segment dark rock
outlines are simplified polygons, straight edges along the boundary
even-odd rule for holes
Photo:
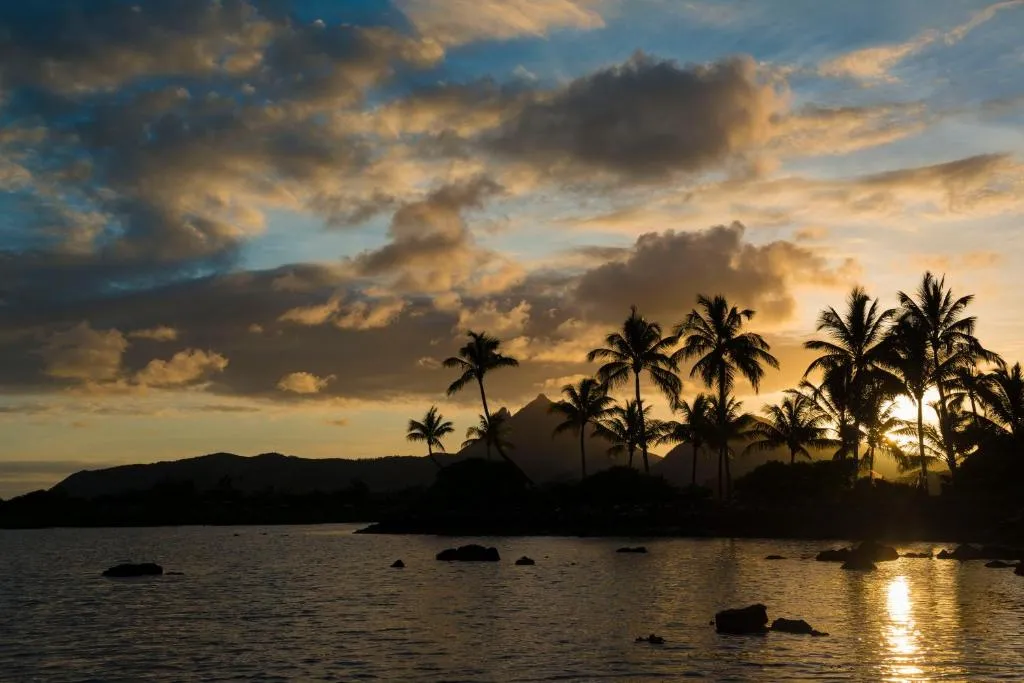
[[[405,566],[404,562],[400,559],[396,559],[390,566],[392,568],[404,568]]]
[[[1017,548],[1006,546],[989,544],[982,547],[979,552],[982,559],[1020,560],[1024,560],[1024,550]]]
[[[830,562],[845,562],[849,559],[851,552],[848,548],[839,548],[820,551],[815,558],[817,561]]]
[[[870,540],[862,542],[859,546],[851,550],[853,553],[872,562],[876,562],[893,561],[899,558],[899,554],[894,547],[887,546]]]
[[[845,570],[864,571],[873,571],[877,568],[869,558],[854,554],[840,567]]]
[[[909,552],[902,555],[901,557],[908,558],[930,559],[934,558],[931,552]]]
[[[818,631],[805,621],[800,619],[794,620],[782,618],[776,618],[771,625],[769,630],[795,634],[802,634],[816,636],[826,636],[829,634]]]
[[[765,557],[765,560],[771,560],[769,561],[779,560],[783,560],[787,559],[783,556],[779,555],[769,555]]]
[[[637,637],[634,642],[644,642],[657,645],[664,644],[664,638],[656,635],[653,633],[646,637]]]
[[[1021,562],[1016,566],[1015,571],[1015,575],[1022,576],[1024,576],[1024,562]]]
[[[527,556],[523,556],[515,561],[515,565],[524,566],[535,565],[535,561]]]
[[[616,550],[617,553],[647,553],[646,547],[642,546],[638,546],[636,547],[622,547]]]
[[[437,554],[436,559],[442,561],[466,561],[473,562],[477,561],[496,562],[501,560],[497,548],[491,547],[486,548],[475,544],[471,544],[457,548],[449,548]]]
[[[184,572],[178,571],[169,571],[165,573],[165,574],[169,576],[184,576]]]
[[[716,613],[714,623],[718,633],[746,635],[747,634],[761,634],[766,632],[768,620],[766,608],[763,604],[756,604],[741,608],[724,610]]]
[[[988,568],[1015,568],[1017,564],[1005,562],[1001,560],[994,560],[987,562],[984,566]]]
[[[976,546],[968,544],[963,544],[956,547],[953,551],[943,550],[937,555],[937,559],[953,559],[963,561],[982,559],[981,549]]]
[[[127,563],[123,563],[107,569],[101,574],[106,577],[115,577],[119,578],[162,575],[164,572],[163,567],[154,563],[143,563],[139,564]]]

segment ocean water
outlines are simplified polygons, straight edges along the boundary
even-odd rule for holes
[[[804,559],[828,543],[773,540],[486,538],[503,554],[500,564],[446,564],[432,559],[439,549],[476,539],[354,535],[352,525],[262,528],[194,527],[190,528],[0,531],[0,681],[392,681],[741,680],[975,681],[1024,679],[1024,578],[975,563],[906,558],[883,564],[870,575],[840,570],[840,565]],[[773,633],[754,637],[719,636],[708,623],[716,610],[757,602],[767,604],[770,617],[803,618],[831,636],[822,638]],[[126,580],[101,579],[102,569],[124,560],[158,562],[185,575]],[[653,632],[666,638],[665,645],[637,644],[633,638]],[[648,555],[616,554],[615,548],[645,543]],[[535,567],[512,565],[524,553],[538,561]],[[900,550],[928,550],[932,545],[902,545]],[[786,555],[784,561],[764,561],[766,554]],[[407,568],[388,568],[399,557]]]

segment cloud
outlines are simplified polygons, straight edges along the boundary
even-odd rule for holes
[[[596,9],[597,2],[590,0],[397,0],[397,5],[408,17],[419,32],[447,45],[456,45],[486,39],[506,40],[522,36],[543,36],[553,29],[567,28],[590,29],[604,27],[604,21]]]
[[[400,315],[407,305],[406,301],[399,297],[386,296],[368,300],[355,300],[346,305],[342,305],[340,297],[334,296],[327,303],[300,307],[288,310],[277,319],[280,321],[309,326],[323,325],[329,322],[341,329],[365,330],[389,326]]]
[[[326,377],[319,377],[308,372],[293,372],[282,377],[277,384],[277,388],[282,391],[304,395],[319,394],[334,378],[333,374]]]
[[[70,329],[52,334],[40,352],[46,364],[45,373],[52,377],[67,380],[99,382],[113,380],[119,376],[123,355],[129,344],[120,330],[112,329],[103,331],[94,329],[85,321]]]
[[[523,301],[506,310],[501,309],[495,300],[487,300],[479,306],[472,308],[466,308],[460,311],[456,330],[460,332],[470,329],[485,331],[490,334],[499,336],[514,335],[522,332],[530,318],[531,306],[529,302]]]
[[[162,326],[152,328],[132,331],[128,333],[128,337],[134,339],[142,339],[161,342],[174,341],[177,339],[179,334],[177,330],[171,327]]]
[[[221,372],[228,366],[228,359],[221,354],[194,349],[189,349],[175,354],[168,360],[153,359],[133,378],[137,384],[152,387],[166,387],[187,385],[202,379],[211,374]]]
[[[631,305],[638,304],[649,317],[677,322],[692,306],[696,294],[723,294],[737,305],[757,310],[765,322],[787,321],[796,311],[796,299],[791,288],[796,284],[813,282],[816,286],[847,286],[849,274],[817,252],[784,240],[757,245],[744,241],[745,229],[739,222],[726,226],[717,226],[698,232],[669,231],[645,234],[638,238],[628,259],[592,268],[581,277],[574,297],[589,315],[598,319],[613,321],[623,317]]]
[[[563,169],[585,172],[601,171],[622,179],[653,180],[677,172],[693,172],[721,166],[765,141],[770,134],[772,117],[784,107],[782,97],[771,84],[762,80],[753,59],[738,57],[706,65],[681,66],[639,53],[626,62],[577,79],[562,89],[530,103],[505,124],[491,144],[494,149],[509,158],[527,162],[552,172]]]

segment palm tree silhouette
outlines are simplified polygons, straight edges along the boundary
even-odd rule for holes
[[[639,422],[639,444],[641,448],[645,473],[649,473],[646,413],[641,395],[641,375],[646,372],[657,388],[673,402],[677,399],[682,387],[677,374],[678,366],[671,356],[666,353],[676,342],[675,337],[663,337],[660,325],[655,322],[650,322],[638,314],[637,307],[632,306],[630,315],[619,330],[608,335],[605,339],[606,346],[594,349],[587,354],[588,363],[599,359],[607,362],[599,368],[597,375],[599,380],[610,388],[626,383],[632,374]]]
[[[822,370],[824,383],[839,384],[840,377],[847,386],[849,400],[846,407],[850,410],[853,424],[851,435],[853,439],[852,447],[855,464],[859,462],[860,426],[862,419],[862,411],[857,401],[866,386],[877,379],[887,327],[896,313],[895,309],[879,310],[879,302],[870,298],[862,288],[856,286],[848,296],[846,313],[841,315],[831,306],[820,313],[816,331],[825,333],[825,339],[816,339],[805,342],[805,348],[820,352],[820,356],[811,363],[805,372],[805,377],[817,370]]]
[[[868,400],[872,405],[861,428],[867,448],[863,462],[869,472],[869,478],[874,479],[876,456],[880,453],[888,456],[895,461],[901,472],[906,472],[916,468],[920,470],[923,490],[927,490],[927,455],[920,458],[915,458],[906,454],[898,441],[893,438],[894,435],[911,436],[916,434],[916,428],[913,423],[900,418],[895,414],[896,406],[895,402],[888,400],[879,392],[875,392]]]
[[[461,375],[447,388],[447,394],[451,396],[475,381],[479,388],[483,411],[484,423],[490,424],[492,418],[488,405],[484,385],[484,377],[490,371],[505,367],[518,367],[518,360],[500,353],[500,340],[485,333],[468,331],[469,340],[458,352],[458,356],[446,358],[443,362],[444,367],[460,369]],[[488,460],[491,456],[491,445],[497,450],[500,456],[515,468],[528,483],[533,483],[526,473],[507,455],[505,445],[499,440],[486,442]]]
[[[635,452],[641,441],[640,413],[637,402],[628,400],[624,406],[615,406],[610,409],[607,415],[594,425],[594,436],[603,438],[612,444],[608,451],[609,455],[617,455],[623,453],[628,453],[628,466],[632,468]],[[661,421],[653,420],[646,415],[650,412],[650,406],[645,406],[643,410],[645,417],[644,421],[646,435],[648,439],[652,434],[659,435],[663,427]]]
[[[500,415],[495,415],[488,417],[480,415],[478,424],[467,428],[466,439],[462,445],[462,449],[483,442],[489,450],[491,446],[500,451],[509,450],[515,447],[507,440],[508,432],[508,426],[504,417]]]
[[[834,459],[843,460],[853,453],[853,444],[857,437],[853,433],[853,424],[851,404],[852,400],[848,373],[837,372],[822,380],[821,385],[815,385],[804,378],[796,389],[787,390],[788,393],[805,397],[820,411],[825,415],[826,419],[835,435],[838,447],[833,456]]]
[[[728,395],[724,406],[719,405],[719,398],[713,396],[710,400],[710,409],[716,417],[709,435],[708,443],[722,455],[719,461],[719,494],[721,498],[723,465],[724,463],[727,480],[730,475],[729,461],[735,452],[733,447],[734,443],[750,439],[752,435],[751,429],[755,420],[749,413],[742,412],[742,402]],[[731,492],[731,481],[726,481],[729,485],[727,493]]]
[[[827,417],[810,398],[798,393],[791,393],[785,397],[780,404],[766,406],[763,411],[766,418],[754,419],[749,431],[753,441],[746,449],[751,450],[769,451],[782,447],[787,448],[791,456],[790,465],[794,464],[797,454],[812,460],[808,447],[818,449],[838,445],[838,441],[827,436]]]
[[[410,420],[407,429],[407,440],[413,442],[425,442],[428,447],[428,456],[440,470],[443,466],[434,455],[434,448],[443,453],[445,449],[441,439],[454,431],[453,423],[445,420],[438,410],[436,406],[431,406],[421,421]]]
[[[916,426],[916,438],[918,445],[922,488],[927,488],[927,461],[925,450],[925,428],[923,416],[924,395],[938,375],[933,356],[930,352],[928,331],[920,319],[912,316],[902,316],[893,327],[886,342],[886,349],[881,363],[896,381],[900,392],[913,400],[917,409]]]
[[[555,434],[571,430],[579,436],[581,461],[581,478],[587,478],[585,440],[587,426],[596,423],[609,414],[615,400],[607,395],[607,387],[592,378],[584,378],[575,385],[567,384],[561,390],[566,398],[550,405],[549,411],[560,413],[565,420],[554,428]]]
[[[745,322],[753,318],[756,312],[749,309],[741,310],[729,304],[724,296],[718,294],[712,299],[700,294],[697,299],[699,310],[693,309],[673,331],[684,342],[671,358],[676,363],[680,360],[695,361],[690,376],[701,378],[708,388],[717,388],[718,394],[715,403],[720,430],[725,429],[730,405],[729,394],[733,388],[737,374],[745,378],[757,393],[764,374],[764,364],[777,369],[780,363],[769,352],[770,346],[759,334],[741,331]],[[728,444],[722,442],[719,446],[719,496],[722,497],[722,481],[721,472],[724,462],[727,497],[731,492],[731,474],[728,455]]]
[[[980,397],[987,410],[989,420],[1007,433],[1019,442],[1024,441],[1024,372],[1019,362],[1010,367],[1003,364],[987,375],[987,380],[980,393]]]
[[[976,356],[994,361],[993,354],[984,349],[974,334],[976,317],[964,314],[975,296],[969,294],[955,299],[951,289],[946,287],[944,276],[937,278],[930,272],[926,272],[917,290],[913,296],[900,291],[898,295],[903,317],[917,322],[924,330],[936,377],[936,384],[939,395],[939,421],[947,460],[954,462],[952,436],[946,429],[947,386],[956,368],[972,362]]]
[[[712,396],[702,393],[693,399],[692,404],[683,399],[676,403],[676,410],[683,419],[679,421],[669,421],[665,423],[665,434],[658,442],[689,443],[692,448],[692,463],[691,486],[696,486],[697,464],[699,451],[709,439],[714,428],[715,417],[711,410]]]

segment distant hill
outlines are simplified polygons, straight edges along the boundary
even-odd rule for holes
[[[672,483],[679,486],[688,486],[692,480],[693,448],[687,442],[675,446],[657,466],[652,466],[652,473],[659,474]],[[780,461],[788,463],[790,458],[788,451],[784,448],[767,451],[759,451],[743,452],[744,445],[737,445],[737,454],[731,459],[731,474],[734,479],[769,461]],[[717,487],[718,469],[718,455],[707,448],[703,448],[698,451],[697,469],[697,484],[713,488]],[[815,459],[829,459],[831,454],[816,455]]]
[[[495,415],[503,411],[509,430],[508,440],[515,446],[507,454],[535,481],[560,481],[578,479],[580,475],[580,458],[579,437],[570,431],[555,435],[553,430],[563,419],[549,410],[554,403],[541,393],[514,415],[504,408]],[[609,443],[603,439],[588,435],[586,446],[588,475],[615,465],[627,464],[625,456],[615,459],[608,456]],[[486,447],[482,444],[474,444],[458,452],[457,458],[477,457],[486,458]],[[653,454],[648,454],[652,469],[661,458]],[[634,466],[642,467],[639,452],[634,459]],[[494,452],[492,458],[499,458]]]

